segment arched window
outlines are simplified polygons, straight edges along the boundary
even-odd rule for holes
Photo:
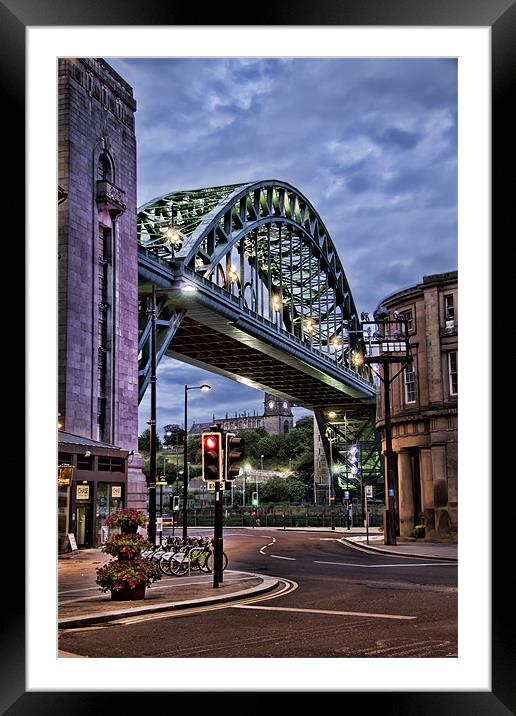
[[[110,160],[108,156],[104,153],[99,156],[97,171],[97,179],[105,181],[112,181],[112,165]]]
[[[289,431],[289,421],[287,420],[284,421],[284,425],[283,427],[284,433],[288,433]]]

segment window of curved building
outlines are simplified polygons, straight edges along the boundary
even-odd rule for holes
[[[407,404],[416,403],[416,392],[415,371],[413,363],[408,363],[405,370],[405,403]]]

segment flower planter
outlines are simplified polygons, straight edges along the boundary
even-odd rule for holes
[[[141,582],[134,587],[125,586],[119,590],[115,590],[111,592],[111,599],[117,601],[140,600],[145,598],[146,585],[145,582]]]
[[[136,534],[138,529],[138,524],[122,523],[120,525],[120,529],[122,534]]]

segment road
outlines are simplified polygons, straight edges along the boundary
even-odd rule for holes
[[[242,529],[226,528],[224,535],[224,548],[229,557],[229,568],[281,577],[281,585],[276,591],[247,601],[173,613],[150,615],[61,633],[59,647],[65,651],[91,657],[259,657],[351,657],[396,658],[457,656],[457,563],[364,553],[342,543],[338,532],[287,531],[268,528]],[[198,528],[196,534],[212,532]]]

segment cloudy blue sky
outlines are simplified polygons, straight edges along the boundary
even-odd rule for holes
[[[132,85],[137,103],[136,128],[138,147],[138,204],[175,190],[276,178],[292,183],[313,203],[325,223],[338,250],[359,311],[372,311],[385,295],[421,281],[424,275],[457,269],[457,64],[455,59],[150,59],[106,59]],[[208,393],[189,391],[190,419],[210,420],[214,411],[219,416],[245,410],[261,412],[264,396],[253,389],[165,358],[158,370],[158,426],[183,420],[183,386],[209,382],[214,388]],[[149,414],[148,394],[140,406],[140,432],[145,429]]]

